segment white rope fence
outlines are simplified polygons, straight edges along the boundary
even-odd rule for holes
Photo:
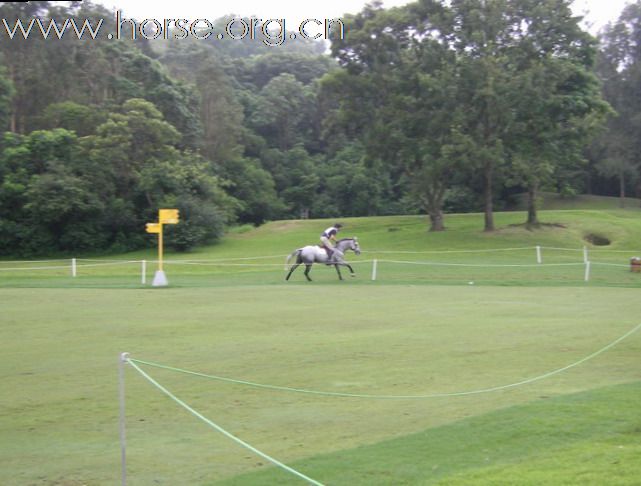
[[[508,268],[512,267],[517,268],[538,268],[543,264],[486,264],[464,263],[449,263],[441,262],[419,261],[388,260],[378,260],[378,262],[383,262],[397,264],[419,265],[428,266],[472,267],[473,268]],[[547,267],[579,266],[584,266],[584,263],[552,263],[544,265]]]
[[[274,391],[316,395],[337,398],[388,400],[432,399],[450,397],[458,397],[499,392],[526,385],[555,376],[585,363],[606,352],[631,336],[641,329],[641,323],[604,346],[588,355],[563,367],[521,380],[506,384],[477,389],[425,394],[388,395],[326,391],[260,383],[191,371],[147,361],[131,358],[129,353],[122,353],[119,360],[120,390],[120,425],[122,476],[122,485],[126,486],[125,396],[124,373],[124,364],[128,363],[155,387],[193,415],[238,444],[288,472],[304,480],[310,484],[322,486],[322,484],[277,460],[230,433],[194,409],[155,380],[138,365],[146,365],[152,367],[237,385],[266,389]]]
[[[602,354],[633,335],[641,329],[640,323],[606,345],[586,356],[574,362],[560,368],[542,373],[538,375],[507,384],[492,386],[484,388],[446,392],[422,394],[386,395],[350,392],[338,392],[317,390],[260,383],[191,371],[138,359],[128,358],[130,363],[136,363],[171,371],[234,384],[285,392],[326,396],[331,397],[385,400],[403,400],[430,399],[454,397],[492,393],[526,385],[554,376],[578,366]]]
[[[380,264],[413,265],[440,267],[493,268],[536,268],[584,266],[584,281],[589,281],[594,265],[625,269],[629,264],[608,262],[595,262],[590,259],[591,252],[602,256],[607,253],[632,255],[641,254],[641,250],[613,250],[601,248],[575,248],[547,247],[538,245],[533,247],[494,248],[467,250],[428,250],[420,251],[398,250],[362,250],[363,254],[375,256],[380,255],[463,255],[499,253],[532,252],[534,263],[480,263],[425,261],[412,261],[401,259],[374,258],[367,260],[349,261],[351,265],[372,264],[371,280],[376,281],[379,277]],[[140,281],[144,286],[147,282],[146,276],[148,263],[157,264],[156,260],[73,259],[25,260],[0,261],[0,275],[4,272],[56,271],[68,269],[72,277],[76,277],[85,269],[133,265],[140,265]],[[282,267],[282,263],[264,263],[260,260],[282,260],[284,254],[214,259],[171,259],[163,261],[166,265],[193,267],[219,267],[268,269]],[[544,262],[544,255],[550,252],[579,253],[582,257],[580,262]],[[528,258],[526,254],[521,257]]]
[[[149,382],[155,387],[179,405],[196,417],[220,433],[243,447],[275,465],[309,483],[316,486],[323,486],[323,484],[298,471],[263,452],[246,442],[232,434],[194,409],[185,402],[174,395],[165,387],[159,383],[143,370],[130,358],[128,353],[122,353],[120,357],[120,422],[122,473],[122,485],[126,486],[126,457],[124,403],[124,374],[121,367],[126,363],[130,364],[137,371]]]
[[[531,250],[536,247],[522,247],[520,248],[507,248],[487,249],[465,250],[435,250],[415,251],[393,250],[362,250],[362,253],[390,254],[446,254],[469,253],[481,253],[504,252],[509,252]]]

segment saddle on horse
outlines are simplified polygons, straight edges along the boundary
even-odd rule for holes
[[[319,248],[324,249],[327,255],[327,260],[326,264],[330,264],[331,261],[334,254],[334,250],[331,248],[325,245],[318,245]]]

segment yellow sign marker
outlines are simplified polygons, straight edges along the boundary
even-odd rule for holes
[[[160,233],[161,231],[161,224],[157,223],[147,223],[146,226],[146,232],[151,233]]]
[[[162,224],[177,224],[179,221],[179,209],[159,209],[159,222]]]
[[[146,223],[146,232],[154,234],[158,234],[158,269],[152,285],[157,286],[163,286],[168,284],[163,269],[163,224],[178,224],[179,220],[179,209],[159,209],[158,218],[159,223]]]

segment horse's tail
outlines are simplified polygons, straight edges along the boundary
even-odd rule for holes
[[[292,257],[296,255],[297,256],[300,254],[301,250],[302,249],[296,249],[294,252],[287,256],[285,263],[285,270],[288,270],[289,262]]]

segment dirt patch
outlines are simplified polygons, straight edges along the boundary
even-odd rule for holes
[[[611,244],[610,239],[602,235],[591,233],[584,236],[584,240],[591,244],[595,246],[607,246]]]

